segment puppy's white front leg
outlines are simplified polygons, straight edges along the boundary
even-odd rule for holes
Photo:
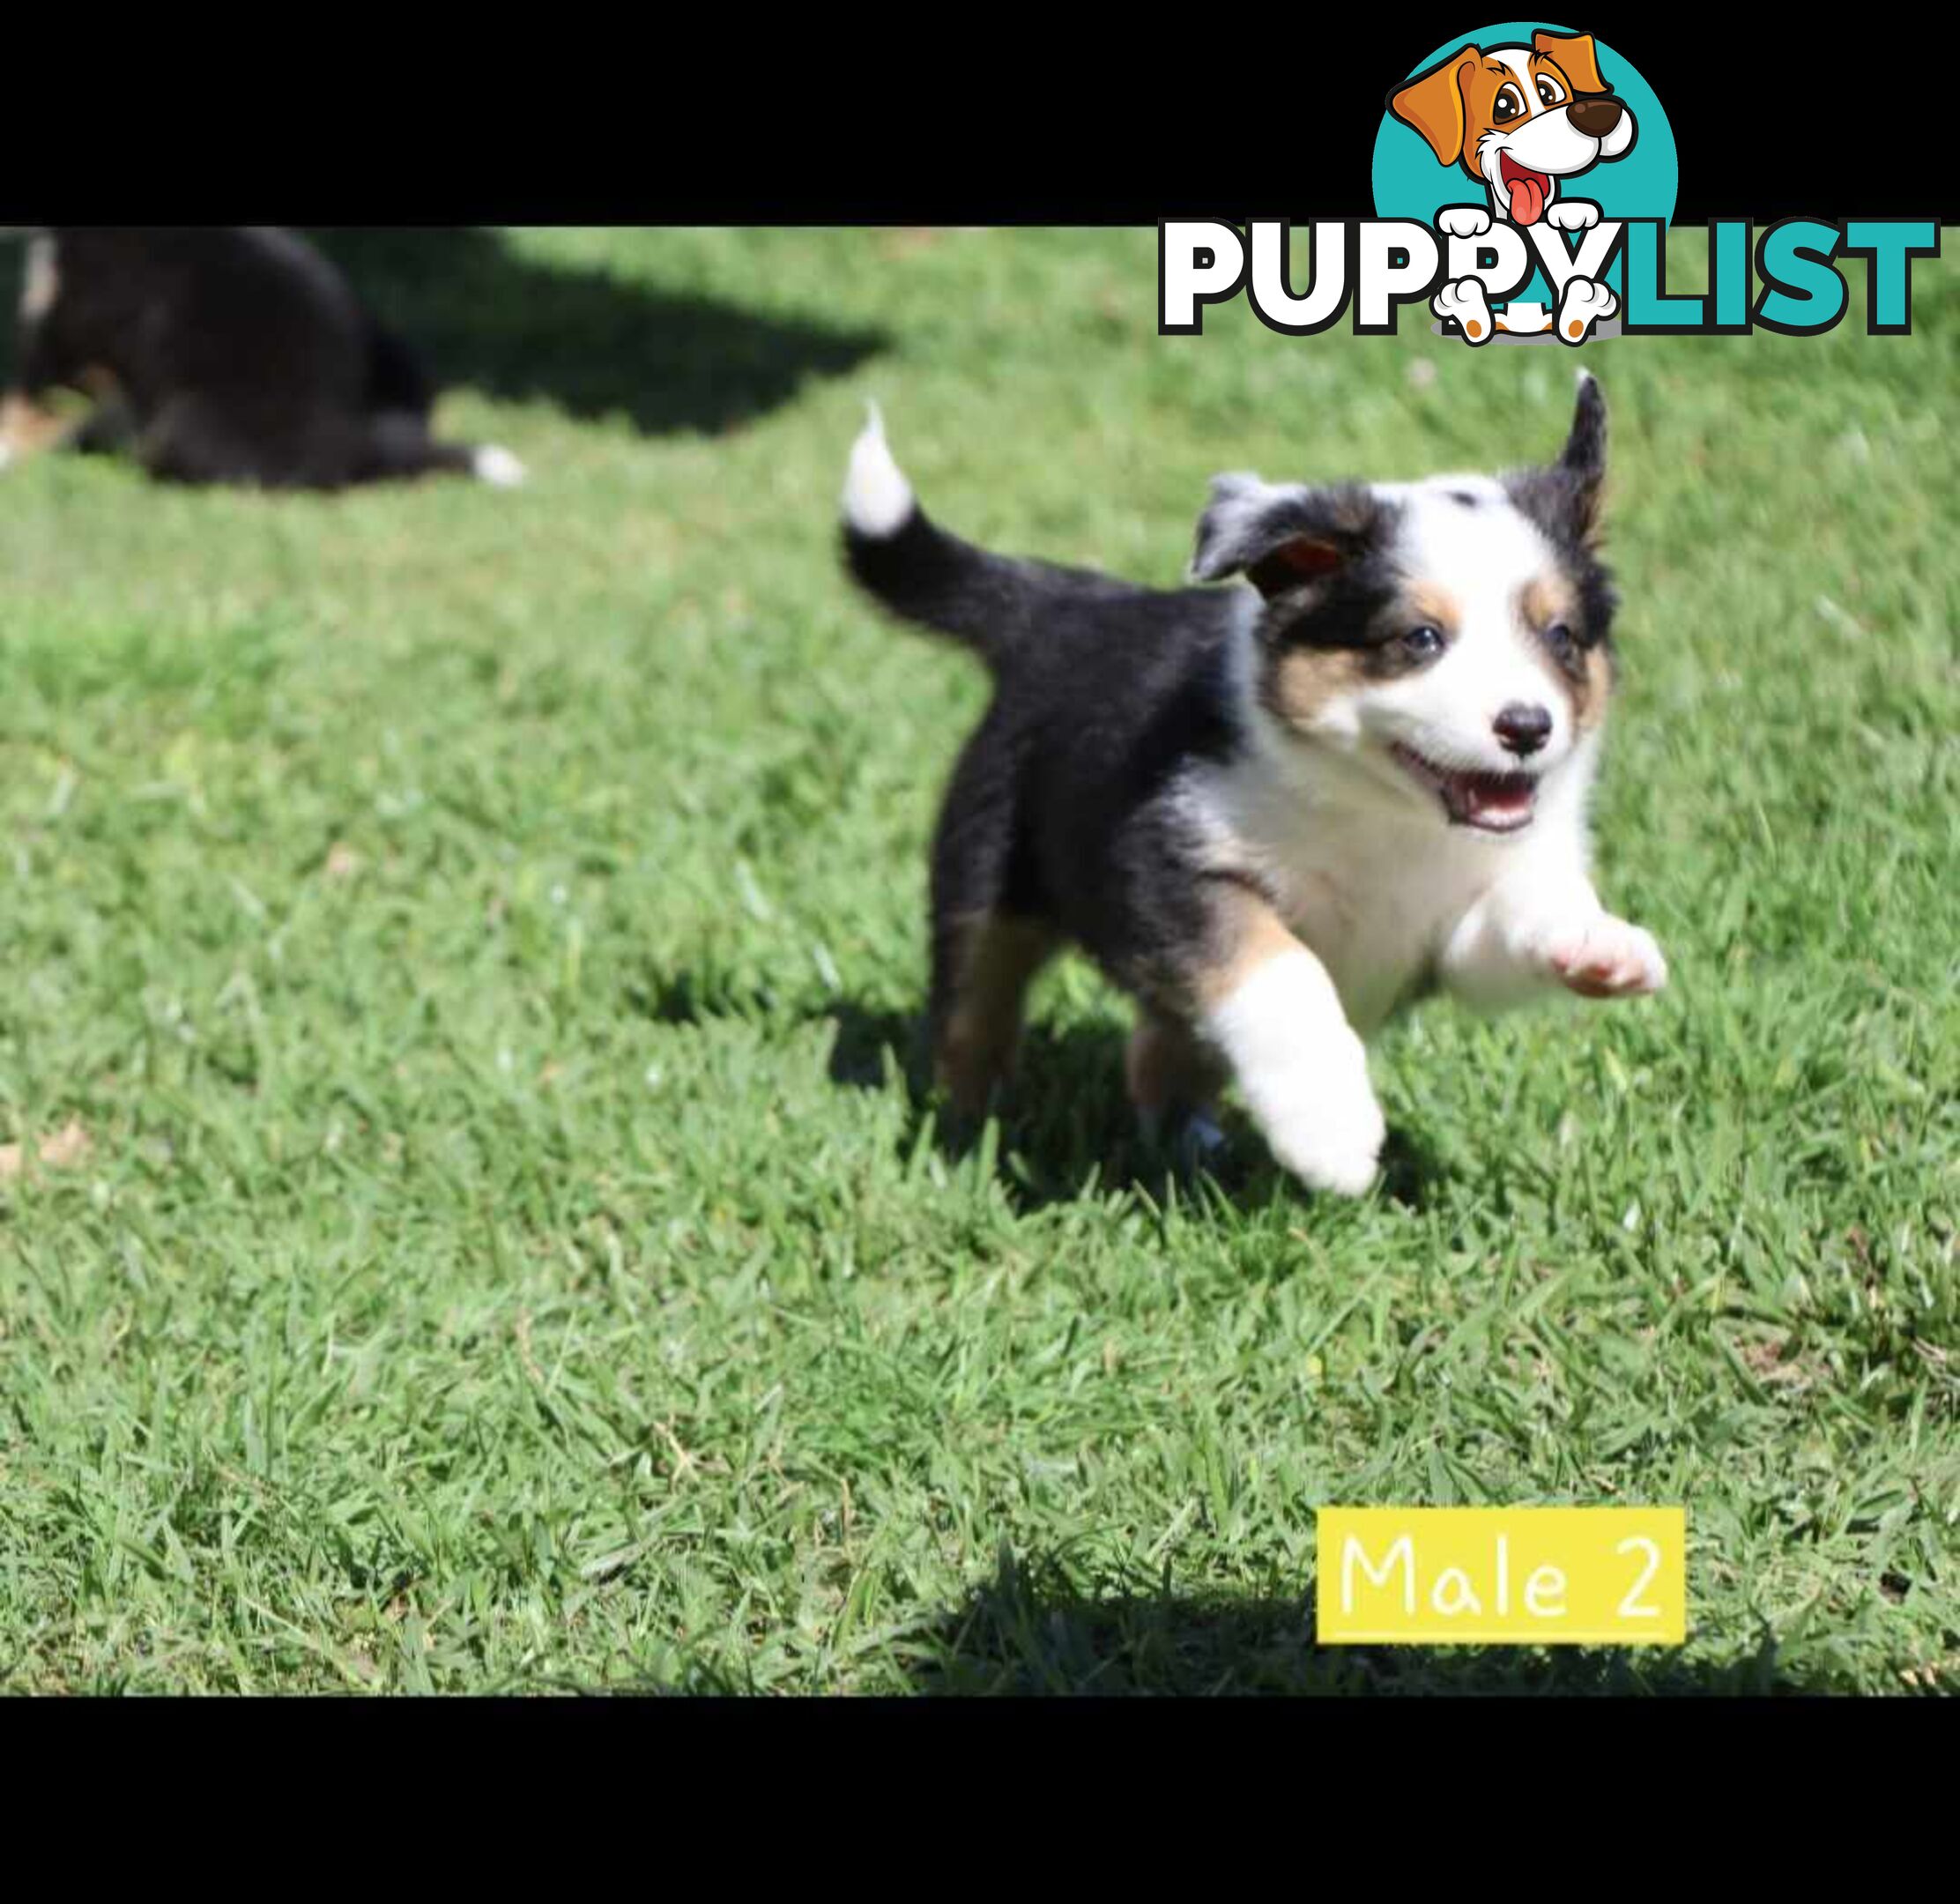
[[[1552,881],[1522,876],[1494,886],[1461,919],[1446,944],[1439,966],[1442,981],[1453,994],[1480,1009],[1496,1010],[1523,1002],[1548,986],[1562,985],[1586,998],[1607,999],[1657,993],[1667,984],[1667,963],[1651,933],[1607,912],[1584,875],[1572,874]]]
[[[1203,1032],[1230,1065],[1248,1107],[1281,1164],[1311,1187],[1355,1196],[1365,1191],[1374,1178],[1386,1128],[1369,1078],[1364,1046],[1348,1023],[1333,984],[1321,961],[1296,940],[1237,977],[1205,1015]]]

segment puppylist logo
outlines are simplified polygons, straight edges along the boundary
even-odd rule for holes
[[[1372,159],[1374,219],[1313,220],[1305,286],[1296,286],[1288,222],[1164,221],[1159,227],[1159,332],[1201,335],[1204,309],[1244,293],[1266,326],[1293,337],[1319,333],[1350,311],[1356,335],[1395,335],[1403,307],[1424,306],[1432,329],[1471,346],[1556,340],[1572,348],[1610,335],[1742,335],[1759,328],[1800,337],[1829,331],[1845,318],[1852,301],[1839,259],[1867,260],[1866,329],[1875,334],[1909,334],[1912,260],[1938,256],[1938,225],[1930,219],[1786,219],[1757,231],[1745,217],[1710,223],[1706,292],[1669,292],[1664,255],[1679,182],[1674,133],[1652,86],[1622,55],[1588,33],[1527,21],[1487,26],[1437,49],[1387,89]]]

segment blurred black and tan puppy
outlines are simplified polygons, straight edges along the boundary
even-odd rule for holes
[[[411,348],[372,316],[330,261],[293,234],[274,227],[62,228],[36,231],[29,239],[12,382],[0,413],[0,468],[32,450],[126,450],[158,480],[318,490],[446,472],[506,486],[522,480],[523,469],[506,450],[441,443],[429,431],[434,388]],[[83,391],[96,405],[78,423],[66,424],[47,404],[58,390]]]

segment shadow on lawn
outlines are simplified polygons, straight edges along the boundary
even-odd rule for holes
[[[1080,1196],[1093,1179],[1096,1190],[1140,1187],[1161,1202],[1173,1180],[1189,1186],[1206,1175],[1233,1201],[1264,1201],[1281,1178],[1255,1130],[1240,1117],[1229,1117],[1227,1145],[1198,1165],[1141,1137],[1123,1085],[1124,1030],[1114,1023],[1057,1030],[1036,1022],[1025,1033],[1015,1078],[998,1106],[1003,1180],[1017,1205],[1028,1211]],[[909,1151],[931,1115],[936,1146],[949,1158],[969,1155],[979,1134],[954,1123],[943,1101],[929,1090],[921,1024],[895,1014],[845,1004],[825,1013],[837,1026],[828,1069],[833,1082],[852,1088],[882,1089],[888,1062],[895,1060],[907,1082],[912,1109],[902,1142]],[[1420,1209],[1437,1174],[1437,1161],[1420,1140],[1392,1131],[1384,1160],[1385,1195]]]
[[[542,399],[582,420],[623,414],[644,435],[684,430],[715,433],[738,426],[790,399],[807,378],[846,373],[887,343],[877,331],[760,316],[709,298],[640,286],[595,268],[547,264],[514,253],[494,231],[464,228],[314,230],[305,234],[341,267],[364,300],[412,342],[441,388],[467,385],[507,400]]]
[[[912,1677],[917,1691],[926,1694],[1169,1695],[1615,1695],[1726,1696],[1844,1691],[1793,1677],[1778,1662],[1770,1637],[1748,1659],[1702,1666],[1657,1651],[1550,1648],[1536,1655],[1506,1648],[1321,1647],[1314,1640],[1315,1608],[1312,1585],[1297,1597],[1185,1596],[1154,1588],[1087,1594],[1057,1569],[1022,1570],[1008,1560],[997,1576],[921,1640]]]

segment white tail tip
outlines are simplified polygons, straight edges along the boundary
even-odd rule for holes
[[[522,485],[527,479],[527,469],[512,452],[498,445],[487,445],[476,450],[472,464],[472,472],[478,480],[495,487],[514,487]]]
[[[886,441],[882,417],[876,402],[870,402],[866,424],[853,444],[841,505],[847,522],[858,533],[879,539],[896,533],[912,512],[915,499],[909,484],[895,460]]]

